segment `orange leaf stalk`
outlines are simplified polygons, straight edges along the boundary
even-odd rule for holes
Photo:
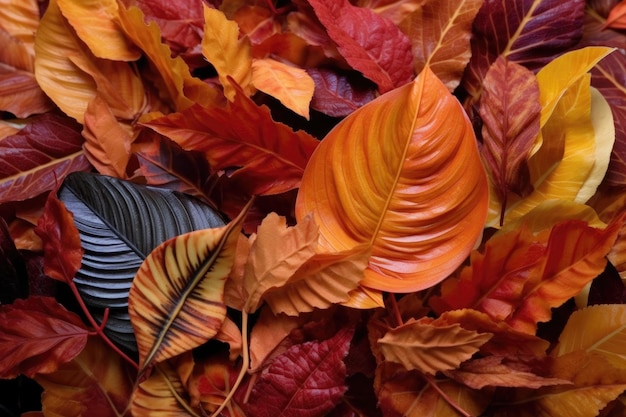
[[[466,417],[473,417],[468,412],[463,409],[457,404],[438,386],[433,377],[425,373],[422,373],[423,378],[425,379],[428,384],[432,386],[447,403],[458,412],[461,416]]]

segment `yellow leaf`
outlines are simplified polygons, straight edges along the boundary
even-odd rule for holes
[[[63,15],[73,27],[79,37],[89,48],[96,57],[119,61],[133,61],[140,58],[141,53],[126,37],[116,22],[119,11],[118,1],[114,0],[57,0],[57,4]]]
[[[614,367],[626,369],[626,352],[624,348],[626,344],[626,305],[597,305],[573,312],[559,338],[559,343],[553,354],[557,356],[562,356],[568,353],[580,350],[591,353],[597,353],[605,357]]]
[[[64,113],[82,123],[87,104],[96,96],[96,85],[92,77],[77,68],[70,58],[74,56],[85,55],[85,59],[95,59],[87,49],[82,46],[80,40],[62,15],[55,0],[51,0],[37,31],[35,42],[35,77],[41,88]]]
[[[259,90],[277,99],[285,106],[297,114],[302,116],[308,120],[309,118],[310,103],[314,93],[315,85],[313,80],[304,69],[294,67],[280,62],[270,58],[255,60],[252,65],[252,83]]]
[[[239,28],[236,22],[227,19],[222,11],[203,5],[205,18],[204,35],[202,41],[202,53],[217,71],[220,82],[224,89],[224,94],[232,102],[237,91],[227,79],[232,78],[245,92],[249,96],[253,93],[251,82],[252,77],[251,72],[252,61],[251,48],[248,38],[239,38]]]
[[[246,211],[250,207],[250,203],[238,217],[225,226],[218,228],[200,230],[181,235],[164,242],[152,251],[141,265],[134,279],[129,295],[128,305],[131,322],[136,336],[140,360],[140,374],[153,364],[173,357],[199,346],[214,337],[221,327],[226,315],[226,306],[224,302],[224,285],[233,264],[238,236]]]
[[[459,324],[439,325],[424,319],[419,320],[411,320],[404,324],[389,331],[377,342],[386,360],[402,364],[406,370],[416,370],[433,375],[440,371],[455,369],[464,361],[470,359],[472,355],[478,352],[479,348],[493,336],[491,333],[481,333],[462,328]]]
[[[613,120],[606,101],[599,93],[590,87],[590,76],[588,72],[597,62],[614,49],[604,47],[589,47],[562,55],[545,66],[537,75],[540,90],[541,118],[541,132],[528,160],[531,182],[535,191],[523,198],[512,193],[508,195],[505,223],[520,217],[544,201],[555,199],[585,203],[595,192],[607,170],[615,135]],[[493,188],[490,194],[490,205],[487,225],[497,226],[501,204]]]
[[[320,248],[325,251],[341,251],[364,245],[372,252],[362,285],[379,291],[411,292],[430,287],[444,279],[464,261],[482,232],[488,200],[486,176],[478,152],[471,124],[457,100],[428,67],[414,81],[383,95],[362,107],[340,122],[322,141],[310,159],[304,173],[296,204],[296,216],[299,221],[311,213],[320,228]]]

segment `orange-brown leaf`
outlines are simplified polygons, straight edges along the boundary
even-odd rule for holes
[[[471,57],[470,42],[472,23],[484,0],[429,0],[410,14],[400,23],[399,28],[411,39],[416,73],[420,73],[425,66],[429,66],[433,72],[437,75],[451,92],[458,86],[463,75],[464,70]]]
[[[466,258],[481,232],[485,217],[487,200],[486,179],[470,123],[458,102],[428,67],[414,81],[394,90],[365,105],[340,122],[324,139],[311,158],[304,175],[296,204],[296,216],[300,220],[311,213],[320,227],[320,247],[326,251],[341,251],[365,244],[371,250],[371,259],[361,285],[384,291],[409,292],[430,287],[448,276]]]
[[[417,370],[421,372],[431,374],[456,368],[478,351],[480,347],[493,336],[489,333],[482,333],[464,329],[458,324],[448,325],[430,321],[426,319],[412,320],[398,327],[389,330],[382,338],[377,341],[386,360],[402,364],[406,370]]]
[[[626,1],[622,0],[622,1],[614,6],[611,10],[604,25],[606,27],[614,29],[626,29]]]
[[[534,74],[520,65],[500,57],[492,65],[485,78],[483,85],[484,90],[480,100],[479,113],[483,121],[483,146],[481,152],[495,190],[502,204],[501,213],[503,218],[506,207],[506,198],[509,191],[522,196],[528,192],[531,187],[527,159],[540,130],[540,120],[539,87]]]

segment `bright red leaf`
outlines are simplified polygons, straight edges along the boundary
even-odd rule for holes
[[[19,299],[12,304],[0,306],[0,358],[0,378],[13,378],[21,374],[31,377],[38,373],[49,373],[54,371],[63,363],[68,362],[78,355],[86,345],[87,341],[88,331],[78,315],[68,311],[51,297],[31,297],[26,299]]]
[[[346,389],[344,382],[346,375],[346,368],[343,360],[348,353],[353,333],[350,329],[344,328],[336,333],[332,338],[321,342],[312,341],[293,346],[284,353],[275,358],[266,373],[262,374],[258,381],[253,387],[248,405],[250,414],[259,417],[284,417],[297,415],[301,417],[323,416],[337,405]]]
[[[372,10],[353,6],[346,0],[309,0],[317,16],[326,29],[331,39],[336,43],[341,54],[352,67],[377,84],[382,93],[407,83],[413,78],[413,58],[411,50],[411,43],[408,37],[401,32],[393,22],[376,14]]]
[[[0,141],[0,158],[3,162],[0,166],[0,203],[25,200],[50,190],[61,183],[64,177],[70,173],[76,171],[87,170],[90,166],[86,159],[82,149],[83,139],[79,132],[79,125],[67,118],[47,114],[38,117],[16,134],[5,138]]]

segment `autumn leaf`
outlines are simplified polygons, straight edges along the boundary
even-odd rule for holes
[[[273,120],[267,107],[257,105],[240,91],[233,102],[229,102],[225,108],[219,107],[207,108],[195,105],[184,111],[159,118],[146,123],[148,127],[172,139],[184,149],[203,152],[214,170],[238,168],[230,175],[245,177],[249,194],[277,194],[298,187],[309,157],[319,142],[308,134],[302,131],[295,132],[288,126]]]
[[[621,1],[612,8],[608,16],[604,26],[609,28],[616,29],[626,29],[626,1]]]
[[[417,370],[421,372],[434,375],[438,372],[457,368],[461,363],[468,359],[479,350],[480,346],[487,342],[491,338],[492,334],[466,330],[457,324],[449,325],[438,325],[437,321],[422,319],[420,320],[411,320],[400,326],[391,329],[377,342],[386,360],[402,364],[406,370]]]
[[[119,7],[115,0],[94,0],[77,2],[69,0],[57,0],[58,7],[63,15],[75,31],[78,37],[87,45],[89,49],[96,57],[116,61],[134,61],[140,58],[141,53],[127,38],[117,23]]]
[[[217,71],[221,85],[224,89],[224,93],[228,100],[233,101],[237,91],[229,79],[232,79],[249,97],[254,91],[252,84],[252,58],[250,41],[245,37],[240,38],[239,28],[236,22],[227,19],[224,13],[219,10],[203,5],[205,22],[202,43],[202,54],[213,66]]]
[[[500,222],[502,225],[507,204],[507,195],[511,191],[521,196],[526,195],[531,187],[527,159],[539,133],[540,121],[539,86],[534,76],[528,69],[499,57],[487,73],[483,86],[484,91],[480,101],[479,113],[483,121],[482,135],[484,144],[480,151],[502,206]],[[519,94],[524,91],[523,101]]]
[[[34,118],[29,124],[14,135],[0,140],[0,157],[7,162],[0,167],[0,203],[26,200],[56,187],[70,172],[88,170],[90,166],[81,147],[84,141],[79,132],[79,126],[67,118],[46,114]]]
[[[0,28],[12,37],[19,41],[23,46],[27,48],[29,55],[33,56],[34,52],[35,34],[39,24],[39,8],[36,0],[26,0],[17,4],[10,2],[4,5],[0,11]]]
[[[430,287],[448,276],[466,257],[482,230],[487,200],[486,179],[469,122],[458,102],[427,67],[415,81],[386,94],[360,108],[341,122],[325,137],[307,165],[296,203],[296,215],[299,222],[311,213],[320,228],[320,248],[325,251],[341,251],[363,245],[371,250],[371,259],[361,285],[382,291],[411,292]],[[449,192],[453,183],[455,192]]]
[[[322,341],[312,341],[293,346],[284,353],[274,359],[267,371],[262,374],[252,389],[250,399],[246,407],[250,415],[279,417],[297,415],[305,417],[323,416],[337,405],[346,389],[344,383],[346,375],[346,368],[343,360],[348,353],[353,333],[351,329],[345,328],[336,333],[332,338]]]
[[[223,301],[224,283],[232,267],[236,242],[246,210],[224,227],[200,230],[184,234],[166,241],[154,249],[141,265],[135,277],[129,294],[128,307],[131,320],[137,341],[140,358],[140,374],[154,363],[159,362],[190,350],[206,342],[217,333],[226,316],[226,306]]]
[[[376,98],[376,91],[369,82],[359,75],[355,74],[345,74],[334,72],[330,70],[322,68],[317,69],[314,68],[306,70],[315,83],[315,87],[311,103],[311,108],[333,117],[345,117],[363,105]]]
[[[472,23],[484,0],[464,0],[460,1],[450,0],[429,0],[410,14],[400,23],[399,28],[411,39],[415,72],[420,73],[426,65],[437,75],[451,92],[458,86],[471,56],[470,41],[472,33]]]
[[[40,373],[50,373],[56,371],[60,365],[70,361],[82,351],[87,342],[88,331],[79,316],[67,310],[50,297],[30,297],[26,299],[20,299],[11,304],[0,306],[0,354],[3,359],[0,369],[0,376],[5,379],[14,378],[21,374],[32,377]]]
[[[622,349],[623,341],[626,336],[626,305],[596,305],[574,312],[569,319],[559,338],[559,342],[553,355],[560,356],[580,350],[592,353],[597,353],[605,357],[609,363],[617,368],[626,369],[626,359]]]
[[[124,365],[121,359],[98,338],[92,337],[87,342],[86,346],[79,355],[70,362],[63,365],[55,372],[48,374],[39,374],[34,378],[44,389],[42,396],[43,411],[46,416],[59,417],[79,417],[87,414],[96,417],[130,417],[129,405],[133,384],[133,376]]]
[[[315,88],[315,84],[313,80],[304,69],[297,68],[293,66],[285,64],[271,58],[254,60],[252,64],[252,84],[259,90],[279,100],[283,105],[309,121],[309,107]]]
[[[410,40],[391,21],[379,16],[369,9],[352,6],[348,0],[313,0],[309,2],[313,7],[316,15],[326,29],[331,39],[336,43],[341,54],[352,67],[377,84],[381,93],[386,92],[409,82],[413,77],[412,53]]]

